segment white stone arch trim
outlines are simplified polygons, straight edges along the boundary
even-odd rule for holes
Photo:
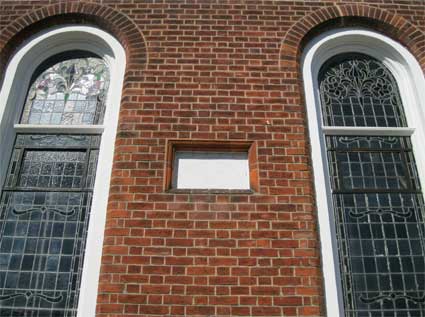
[[[319,229],[324,280],[326,310],[328,316],[344,316],[338,257],[332,206],[324,135],[398,135],[411,136],[415,158],[421,184],[425,186],[425,148],[422,143],[425,138],[425,77],[419,64],[415,58],[404,46],[392,39],[377,32],[361,28],[341,28],[326,32],[316,37],[308,43],[303,52],[301,63],[310,139]],[[339,54],[355,52],[369,55],[381,61],[393,74],[398,84],[408,124],[408,128],[377,128],[331,127],[323,125],[319,94],[318,75],[321,66],[332,57]]]
[[[6,67],[5,76],[0,92],[0,143],[2,150],[0,154],[0,183],[3,184],[16,132],[71,133],[102,133],[91,211],[85,254],[78,306],[78,317],[87,317],[95,315],[101,259],[112,166],[114,148],[126,62],[125,50],[114,36],[96,27],[83,25],[66,25],[44,30],[25,41],[17,50]],[[37,67],[48,58],[59,53],[73,50],[85,50],[96,54],[104,60],[109,68],[111,84],[107,94],[104,123],[101,125],[61,126],[23,125],[18,123],[32,75]]]

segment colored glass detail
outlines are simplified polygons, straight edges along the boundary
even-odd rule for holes
[[[66,125],[95,124],[102,123],[105,104],[105,97],[109,82],[109,73],[108,68],[102,59],[93,57],[87,57],[85,58],[73,58],[57,63],[41,73],[35,80],[30,87],[21,120],[22,124],[62,124]]]

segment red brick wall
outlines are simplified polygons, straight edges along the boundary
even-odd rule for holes
[[[105,234],[97,311],[100,316],[324,316],[320,255],[304,108],[298,61],[300,50],[308,38],[326,28],[344,25],[366,25],[382,31],[402,42],[415,54],[425,68],[425,6],[423,1],[309,1],[129,1],[108,0],[100,1],[8,1],[0,0],[0,72],[18,44],[32,33],[61,21],[96,24],[116,35],[126,48],[128,64],[123,95]],[[243,140],[255,142],[258,150],[259,190],[253,194],[205,193],[172,193],[164,191],[166,139]]]

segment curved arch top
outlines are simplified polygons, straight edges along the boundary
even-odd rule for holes
[[[0,84],[4,76],[5,68],[15,50],[26,40],[34,34],[54,26],[60,25],[79,24],[91,24],[97,26],[116,37],[126,51],[128,69],[133,72],[143,71],[147,63],[147,53],[146,42],[142,33],[136,24],[123,13],[108,6],[95,3],[81,2],[76,3],[69,1],[65,1],[43,7],[30,12],[20,17],[5,27],[0,35]]]
[[[29,85],[32,76],[37,67],[49,58],[59,53],[78,50],[91,52],[102,58],[108,67],[112,84],[107,93],[103,125],[93,125],[91,130],[84,125],[78,125],[69,128],[74,130],[65,131],[63,126],[42,127],[47,131],[53,133],[102,133],[102,140],[100,146],[96,180],[94,186],[90,220],[87,237],[86,253],[91,255],[84,260],[78,308],[78,316],[95,316],[98,280],[100,271],[101,255],[111,174],[104,171],[111,171],[114,152],[114,147],[118,126],[118,121],[126,63],[126,53],[124,48],[114,36],[96,27],[84,25],[66,25],[47,29],[28,38],[12,56],[6,70],[3,84],[0,88],[0,144],[2,144],[2,152],[0,158],[0,182],[4,178],[7,164],[16,131],[24,128],[16,125],[24,103],[25,92]],[[32,126],[27,126],[26,132],[31,132]]]
[[[421,65],[423,70],[425,70],[425,32],[424,32],[405,18],[401,16],[379,8],[361,4],[347,4],[330,6],[317,10],[297,21],[286,33],[282,41],[280,52],[280,64],[281,68],[298,68],[299,63],[302,52],[306,44],[317,35],[327,30],[332,29],[350,26],[360,26],[373,29],[382,33],[398,41],[407,47],[411,53],[415,56]]]
[[[322,249],[322,261],[325,286],[327,312],[329,316],[343,316],[341,292],[339,281],[340,277],[335,242],[335,234],[334,221],[331,210],[330,189],[328,182],[329,176],[326,159],[326,147],[321,136],[325,130],[329,134],[341,135],[345,129],[331,130],[323,123],[318,88],[318,75],[321,67],[334,56],[344,53],[358,53],[368,55],[382,62],[390,71],[397,81],[407,121],[408,128],[397,128],[405,130],[387,131],[378,129],[374,131],[369,127],[365,129],[361,127],[356,129],[356,135],[381,135],[395,132],[400,135],[411,136],[414,154],[417,159],[416,163],[420,176],[425,175],[425,165],[422,160],[425,156],[425,150],[422,145],[425,134],[423,123],[425,119],[425,113],[420,101],[425,100],[425,77],[416,57],[404,46],[389,37],[377,32],[358,27],[356,28],[347,28],[333,29],[316,36],[307,43],[300,59],[303,81],[309,131],[316,197],[316,202]],[[425,179],[421,176],[421,184],[425,183]]]

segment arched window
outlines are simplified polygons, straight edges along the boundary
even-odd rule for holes
[[[425,260],[424,203],[411,144],[409,136],[363,136],[355,135],[355,128],[352,136],[325,135],[325,139],[334,213],[345,312],[347,316],[377,316],[385,313],[397,316],[397,312],[404,312],[414,316],[422,316],[425,299]],[[334,57],[323,66],[319,74],[319,85],[324,125],[350,127],[406,127],[406,122],[397,83],[388,69],[380,62],[369,56],[356,54],[342,54]]]
[[[88,52],[80,51],[66,52],[52,57],[41,65],[36,71],[34,80],[29,89],[20,123],[23,124],[53,124],[66,125],[99,124],[103,122],[104,107],[105,105],[104,101],[109,83],[109,72],[108,68],[103,60],[97,56]]]
[[[425,135],[420,123],[424,118],[418,105],[425,81],[419,65],[405,48],[381,34],[361,29],[345,29],[328,32],[313,40],[304,52],[303,67],[316,187],[322,250],[327,308],[329,316],[340,315],[357,317],[364,316],[425,316],[425,209],[421,185],[423,165],[418,158],[423,158],[423,153],[417,142]]]
[[[114,141],[125,62],[123,48],[112,36],[96,28],[84,26],[68,26],[52,29],[35,36],[20,48],[9,64],[0,95],[6,97],[0,101],[0,131],[3,135],[3,151],[0,155],[3,168],[0,172],[4,181],[0,201],[0,316],[94,316],[101,251]],[[83,255],[90,252],[90,261]],[[116,85],[108,85],[112,80]]]
[[[100,142],[100,135],[48,133],[17,133],[16,139],[0,201],[1,214],[0,249],[0,316],[26,315],[31,311],[33,316],[43,316],[76,315],[87,231]],[[47,125],[53,124],[60,125],[95,124],[101,121],[104,110],[104,100],[109,82],[109,71],[103,60],[87,52],[67,52],[68,57],[63,54],[51,58],[40,66],[29,88],[20,124]]]

